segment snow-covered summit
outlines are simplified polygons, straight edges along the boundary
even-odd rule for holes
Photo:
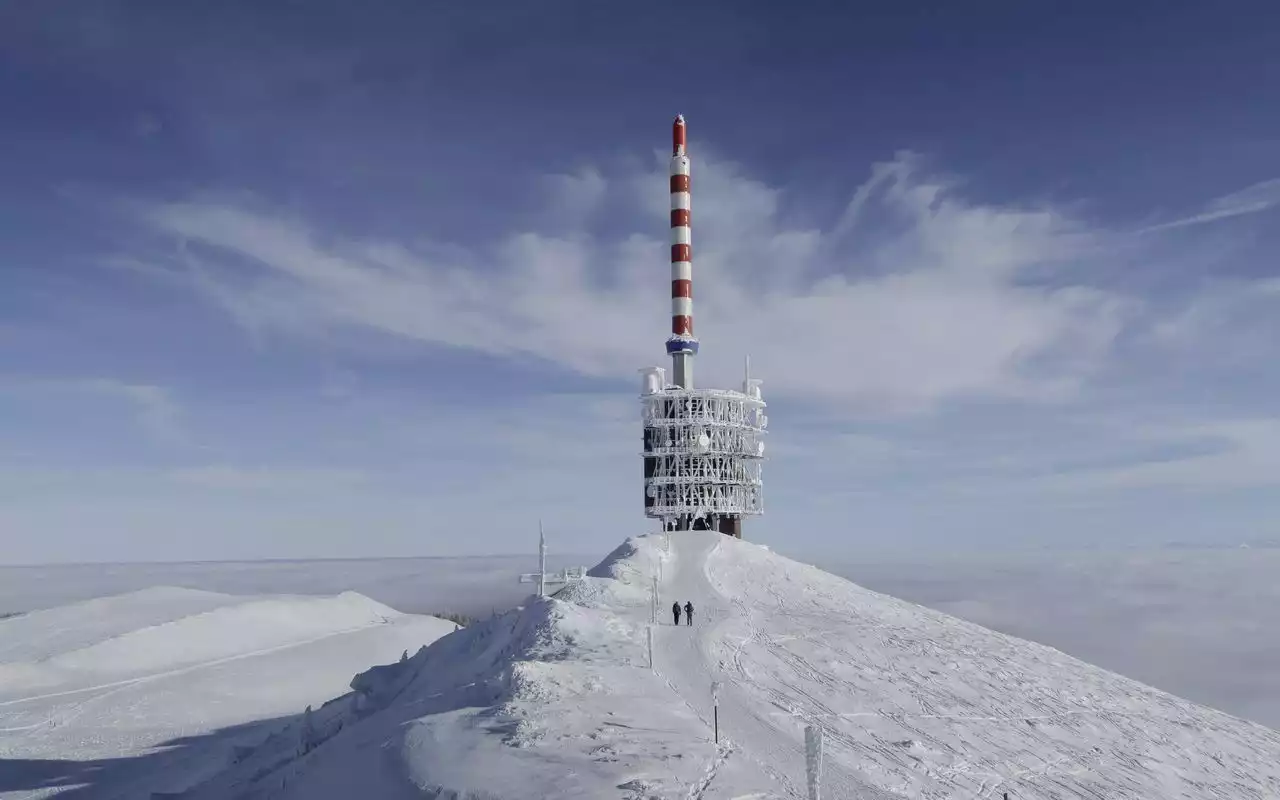
[[[803,725],[816,722],[825,732],[824,796],[833,798],[956,797],[1067,798],[1272,798],[1280,796],[1280,734],[1098,669],[1042,645],[1025,642],[874,592],[753,545],[712,533],[684,532],[628,539],[579,584],[443,638],[404,661],[357,675],[351,692],[273,738],[191,795],[198,798],[266,797],[637,798],[804,798]],[[652,576],[659,575],[659,625],[655,627],[653,669],[646,648]],[[696,607],[693,627],[671,625],[670,605],[688,600]],[[711,681],[719,681],[720,743],[712,737]]]

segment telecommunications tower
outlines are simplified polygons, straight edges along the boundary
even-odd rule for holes
[[[743,517],[763,513],[761,469],[764,449],[763,436],[767,421],[759,380],[751,378],[748,364],[741,391],[694,388],[692,364],[700,345],[694,334],[692,308],[692,279],[690,161],[686,151],[686,125],[681,115],[673,123],[673,149],[670,165],[670,192],[672,329],[665,348],[672,360],[672,381],[668,384],[664,367],[643,368],[642,401],[645,516],[661,520],[664,530],[716,530],[741,539]]]

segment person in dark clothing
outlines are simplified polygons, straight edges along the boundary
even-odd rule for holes
[[[673,605],[672,609],[674,618],[674,624],[678,626],[680,623],[680,617],[681,609],[680,605],[677,600]]]
[[[693,607],[691,601],[686,601],[684,608],[684,610],[687,622],[687,625],[692,625],[693,611]]]

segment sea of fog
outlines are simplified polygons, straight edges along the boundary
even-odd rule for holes
[[[536,588],[518,581],[520,575],[537,570],[537,557],[515,555],[466,558],[421,558],[329,560],[281,560],[240,562],[141,563],[25,566],[0,566],[0,616],[56,606],[161,585],[185,587],[234,594],[309,594],[330,595],[351,589],[407,613],[432,614],[456,613],[476,617],[511,608]],[[550,572],[568,566],[593,566],[601,557],[579,558],[547,555]]]
[[[1173,693],[1280,729],[1280,627],[1271,622],[1280,603],[1280,549],[1162,551],[1074,554],[1032,553],[811,562],[871,589],[913,601],[1013,635],[1050,645],[1080,658]],[[519,602],[532,587],[517,583],[517,575],[537,568],[533,556],[504,557],[33,566],[0,567],[0,616],[159,585],[174,585],[237,594],[286,593],[328,595],[351,589],[407,612],[485,616]],[[552,558],[550,566],[593,565],[604,553]]]

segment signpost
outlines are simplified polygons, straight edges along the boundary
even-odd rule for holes
[[[548,584],[563,586],[582,579],[586,572],[585,567],[566,568],[557,573],[549,573],[546,564],[547,549],[545,535],[541,521],[539,521],[539,572],[520,574],[519,583],[538,583],[538,597],[546,597]]]

